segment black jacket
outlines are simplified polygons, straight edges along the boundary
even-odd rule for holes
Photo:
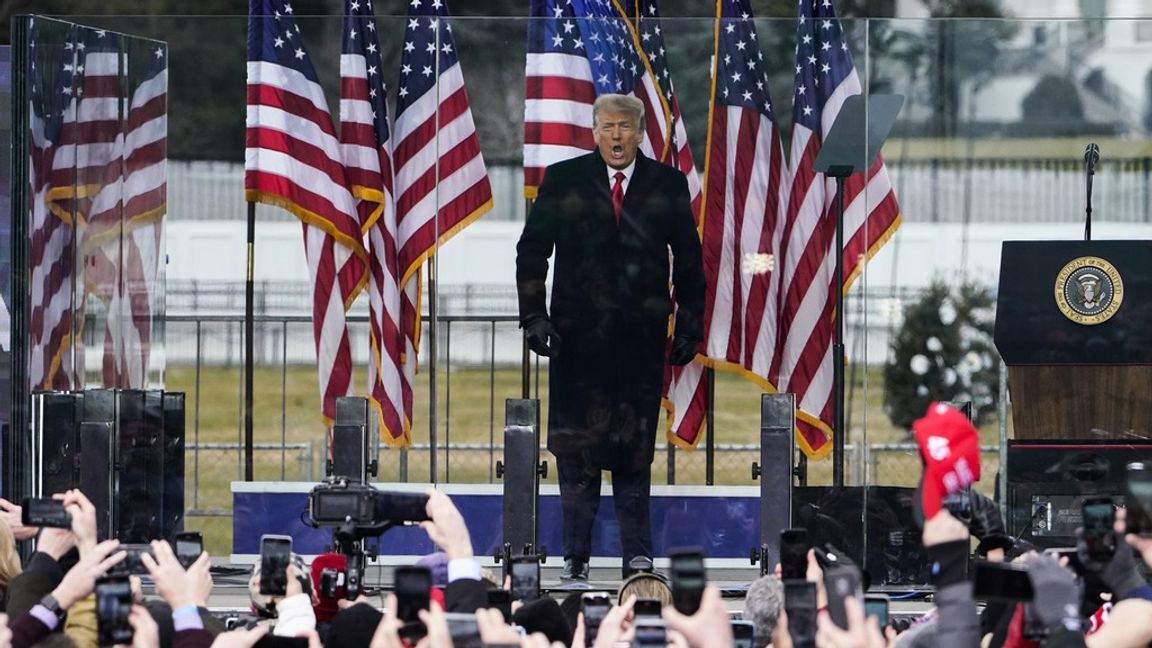
[[[674,303],[668,281],[673,280],[676,307],[675,335],[701,341],[705,287],[700,242],[691,211],[687,182],[679,170],[639,155],[625,195],[619,225],[613,212],[606,164],[596,151],[548,167],[517,247],[517,281],[521,322],[548,316],[562,339],[558,355],[551,359],[548,447],[554,454],[580,455],[604,468],[637,468],[651,464],[664,377],[666,337]],[[545,295],[550,256],[554,262],[550,310]]]

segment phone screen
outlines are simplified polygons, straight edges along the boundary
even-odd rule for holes
[[[474,614],[454,613],[449,613],[445,615],[453,648],[483,648],[484,644],[480,634],[477,618]]]
[[[864,602],[865,614],[865,618],[873,616],[877,617],[879,627],[883,630],[889,623],[889,597],[881,595],[867,595]]]
[[[633,613],[636,618],[646,617],[649,618],[662,618],[661,614],[662,604],[659,598],[637,598],[634,604]]]
[[[514,598],[524,602],[536,600],[540,593],[540,565],[536,556],[516,556],[511,559],[511,585]]]
[[[780,548],[780,556],[781,576],[782,580],[795,579],[805,579],[807,571],[807,553],[811,548],[811,544],[807,530],[803,528],[794,528],[781,531]]]
[[[1026,569],[1022,566],[1008,563],[995,563],[984,561],[978,561],[974,564],[973,581],[973,598],[984,600],[994,600],[1014,602],[1019,601],[1030,601],[1033,597],[1032,585]]]
[[[292,546],[292,539],[288,536],[266,534],[261,537],[261,568],[259,590],[260,594],[275,596],[284,596],[287,592],[287,575],[286,571],[291,558]]]
[[[751,621],[734,620],[730,622],[733,635],[733,644],[734,648],[754,648],[755,645],[754,640],[755,626]]]
[[[589,648],[594,645],[600,625],[611,607],[610,600],[606,595],[597,593],[585,593],[582,598],[582,611],[584,615],[585,635],[585,646]]]
[[[784,580],[785,608],[787,615],[789,633],[796,648],[811,648],[815,646],[817,610],[817,592],[815,583],[801,580]]]
[[[1144,535],[1152,535],[1152,517],[1150,513],[1152,509],[1152,472],[1147,464],[1138,462],[1128,464],[1127,469],[1126,492],[1125,496],[1126,516],[1125,524],[1126,532]]]
[[[126,552],[126,557],[122,562],[113,568],[116,572],[134,575],[147,575],[149,573],[141,558],[142,554],[148,554],[155,558],[152,548],[150,544],[122,544],[119,549]]]
[[[693,615],[698,611],[706,581],[703,552],[698,550],[690,550],[670,553],[673,606],[682,614]]]
[[[845,601],[848,597],[853,597],[858,601],[863,600],[862,587],[860,574],[856,568],[840,566],[826,571],[824,577],[825,586],[828,598],[828,612],[831,620],[839,627],[844,630],[848,630],[848,619]]]
[[[22,523],[26,526],[63,528],[71,528],[71,518],[65,509],[62,501],[49,498],[27,498],[22,501]]]
[[[401,635],[407,637],[422,637],[427,632],[419,618],[419,610],[429,610],[430,603],[431,575],[427,568],[412,566],[396,567],[395,573],[395,592],[397,599],[397,618],[404,624],[401,630]]]
[[[178,560],[182,566],[186,569],[197,560],[203,551],[203,544],[201,532],[182,532],[175,535],[175,553]]]
[[[1089,556],[1102,562],[1110,559],[1115,550],[1115,536],[1113,527],[1115,520],[1115,506],[1111,498],[1104,497],[1086,499],[1082,505],[1082,520],[1083,536],[1086,543]]]
[[[110,645],[131,644],[133,639],[133,629],[128,620],[132,605],[132,595],[130,583],[126,574],[115,576],[104,576],[97,580],[95,589],[97,620],[97,632],[99,645]]]
[[[667,644],[667,633],[666,628],[662,620],[644,619],[637,619],[634,628],[634,633],[633,646],[647,648],[666,648]]]

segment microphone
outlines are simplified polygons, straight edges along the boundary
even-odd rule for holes
[[[1088,175],[1089,174],[1094,174],[1094,169],[1100,158],[1100,151],[1099,146],[1095,143],[1089,143],[1086,148],[1084,154],[1084,159]]]
[[[1085,222],[1085,241],[1091,241],[1092,201],[1093,179],[1096,164],[1100,161],[1100,150],[1098,145],[1094,142],[1088,144],[1084,152],[1086,191]]]

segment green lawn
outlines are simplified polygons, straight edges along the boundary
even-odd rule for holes
[[[326,431],[320,416],[316,373],[312,367],[290,366],[285,369],[258,367],[254,379],[254,435],[256,444],[306,444],[305,448],[258,450],[253,457],[256,480],[314,480],[322,476]],[[437,442],[438,482],[468,483],[489,482],[493,459],[501,458],[484,450],[445,450],[447,444],[481,444],[486,449],[491,441],[502,442],[504,399],[520,397],[521,383],[519,370],[440,369],[438,376]],[[194,366],[168,366],[165,388],[187,393],[188,444],[243,444],[242,375],[240,367],[204,367],[198,383]],[[186,506],[199,511],[226,511],[231,509],[230,481],[242,479],[243,456],[239,450],[202,450],[187,452]],[[715,428],[716,444],[754,444],[758,443],[760,388],[728,372],[717,372]],[[909,443],[907,431],[893,428],[882,410],[883,384],[878,368],[860,376],[850,394],[850,444]],[[850,452],[845,471],[849,483],[863,481],[865,472],[872,484],[913,485],[919,474],[919,460],[913,452],[877,452],[868,462]],[[750,463],[759,459],[757,450],[716,452],[715,484],[756,485],[750,476]],[[188,519],[187,528],[203,530],[210,552],[220,556],[231,550],[231,517],[198,515]],[[705,457],[702,440],[698,451],[676,453],[676,483],[705,484]],[[413,434],[415,444],[429,444],[429,380],[426,372],[418,376]],[[410,481],[430,481],[427,449],[408,452],[408,471]],[[384,447],[380,456],[380,481],[397,481],[401,452]],[[813,461],[809,463],[809,484],[831,483],[830,461]],[[659,452],[654,465],[653,483],[667,483],[666,454]],[[995,420],[981,430],[983,444],[997,444]],[[985,485],[989,485],[996,469],[995,456],[984,456]],[[543,402],[542,421],[547,419],[547,378],[541,376],[539,396]],[[364,384],[364,375],[358,374],[353,384]],[[555,482],[555,471],[550,471],[546,482]]]

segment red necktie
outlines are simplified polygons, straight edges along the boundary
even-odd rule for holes
[[[611,194],[614,212],[617,224],[619,224],[622,210],[622,205],[624,198],[624,193],[623,182],[626,175],[622,172],[618,172],[614,175],[615,181]]]

